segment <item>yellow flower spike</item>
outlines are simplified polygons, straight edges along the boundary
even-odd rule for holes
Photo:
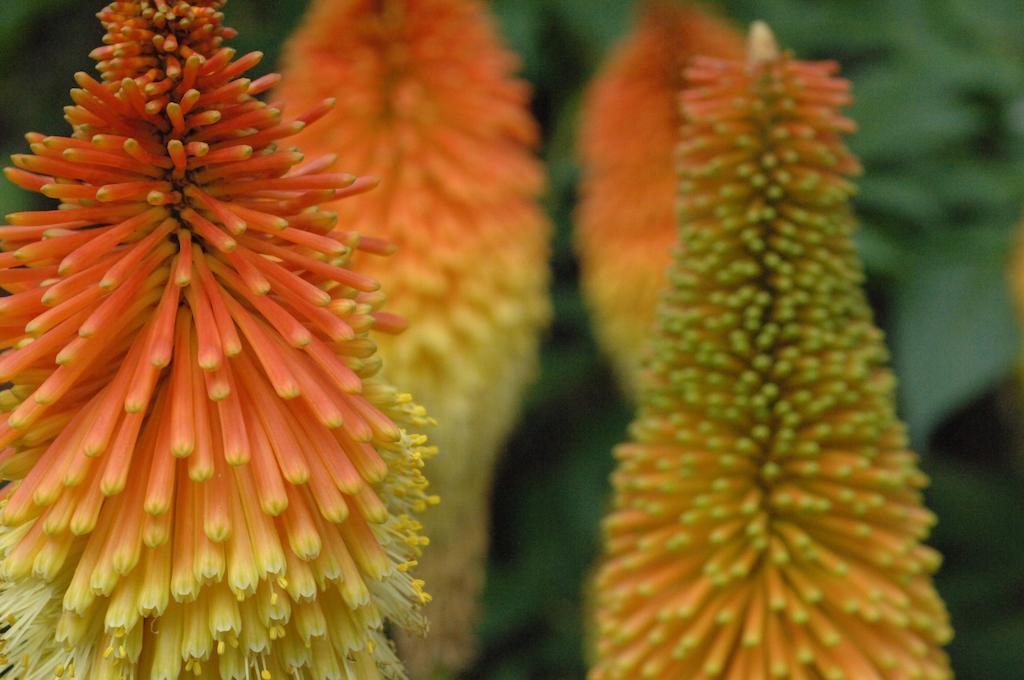
[[[894,378],[885,366],[887,354],[861,287],[863,275],[851,238],[855,222],[848,203],[859,166],[840,139],[855,128],[837,109],[850,103],[849,84],[835,76],[835,63],[800,62],[778,49],[766,25],[754,26],[746,61],[698,57],[686,71],[681,142],[678,150],[680,238],[641,383],[639,411],[628,442],[617,448],[614,507],[605,523],[606,554],[596,581],[597,657],[590,680],[650,678],[678,679],[952,678],[942,647],[952,636],[946,611],[931,582],[940,557],[924,544],[935,517],[922,506],[920,490],[926,483],[893,409]]]
[[[1019,324],[1024,326],[1024,221],[1018,228],[1007,269],[1007,278],[1010,295]],[[1018,369],[1020,378],[1024,380],[1024,363],[1021,363]]]
[[[739,59],[743,54],[743,40],[738,31],[698,6],[670,0],[649,0],[642,5],[636,26],[618,47],[589,87],[581,118],[580,153],[583,175],[575,238],[580,261],[583,290],[594,321],[595,333],[623,388],[635,399],[642,347],[654,323],[657,299],[667,283],[666,275],[677,233],[674,205],[676,179],[673,150],[680,128],[678,98],[684,65],[696,54]]]
[[[473,634],[487,541],[487,502],[495,460],[517,415],[522,392],[535,373],[539,333],[548,320],[547,223],[536,201],[543,187],[542,168],[532,155],[538,132],[528,112],[528,87],[513,76],[518,60],[501,46],[484,3],[477,0],[318,0],[288,46],[280,98],[300,110],[325,97],[338,97],[339,103],[322,124],[298,136],[307,151],[337,154],[347,167],[382,177],[379,189],[336,205],[342,223],[397,244],[399,252],[383,262],[357,255],[352,262],[357,272],[387,278],[389,304],[410,322],[409,330],[379,342],[386,377],[409,388],[439,422],[430,437],[444,454],[430,464],[431,487],[444,501],[423,520],[432,545],[419,568],[435,600],[427,609],[432,627],[426,640],[399,637],[401,653],[415,676],[428,677],[436,670],[457,671],[467,666],[473,655]]]
[[[417,431],[431,422],[421,407],[378,379],[374,339],[401,326],[396,316],[381,311],[377,281],[350,268],[353,252],[385,254],[385,242],[361,238],[319,205],[372,187],[375,181],[330,171],[331,163],[284,148],[291,136],[330,110],[323,101],[295,120],[258,99],[277,79],[240,77],[261,60],[259,52],[239,57],[223,43],[236,33],[222,25],[224,0],[132,0],[112,3],[98,14],[108,34],[95,52],[100,80],[79,72],[66,115],[72,136],[27,135],[31,153],[15,155],[6,175],[16,185],[60,201],[56,210],[12,213],[0,230],[0,284],[11,294],[0,301],[0,378],[12,385],[0,397],[0,477],[9,482],[0,492],[0,672],[24,680],[75,677],[99,680],[207,678],[405,678],[384,626],[424,631],[424,582],[409,570],[426,542],[413,516],[434,503],[421,469],[434,450]]]

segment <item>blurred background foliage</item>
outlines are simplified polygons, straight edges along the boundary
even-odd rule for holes
[[[900,385],[900,408],[932,482],[927,501],[941,519],[931,541],[947,558],[937,582],[952,612],[957,635],[949,650],[962,680],[1000,680],[1024,677],[1024,436],[1015,370],[1020,344],[1007,293],[1005,268],[1024,197],[1024,18],[1019,0],[727,0],[718,9],[743,24],[759,17],[771,22],[782,42],[802,57],[838,59],[858,98],[851,112],[861,129],[849,142],[866,167],[857,204],[864,225],[859,237],[879,322],[887,332]],[[543,368],[499,472],[493,499],[494,535],[482,626],[483,654],[470,677],[497,680],[582,678],[582,579],[597,553],[613,445],[623,438],[630,415],[593,343],[577,284],[570,230],[579,168],[573,151],[581,92],[609,50],[629,27],[634,10],[630,0],[493,0],[492,5],[507,42],[523,56],[523,74],[535,87],[534,109],[544,132],[543,155],[551,175],[547,206],[556,226],[553,248],[555,320],[544,349]],[[0,153],[21,152],[24,131],[63,133],[62,111],[74,71],[92,68],[87,53],[99,43],[100,30],[92,16],[103,0],[3,0],[0,8]],[[285,37],[301,16],[307,0],[233,0],[228,7],[229,24],[242,31],[236,47],[266,51],[263,72],[273,69]],[[0,182],[0,214],[38,204],[38,199]]]

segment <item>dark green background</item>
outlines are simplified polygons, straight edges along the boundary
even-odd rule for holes
[[[900,383],[900,406],[932,482],[927,501],[941,518],[932,540],[947,558],[937,582],[952,612],[957,635],[950,649],[958,676],[965,680],[1004,680],[1024,677],[1024,437],[1014,379],[1019,342],[1006,291],[1005,264],[1024,197],[1024,8],[1019,0],[735,0],[722,5],[739,22],[768,19],[783,42],[805,58],[838,58],[858,97],[851,113],[862,129],[850,142],[867,167],[857,204],[864,226],[859,236],[879,321],[888,334]],[[493,4],[507,40],[524,57],[524,74],[536,87],[534,109],[544,129],[544,154],[552,181],[546,204],[557,226],[553,260],[556,318],[544,348],[543,371],[499,472],[494,501],[494,537],[482,628],[484,654],[470,677],[494,680],[582,678],[580,584],[598,548],[598,521],[605,504],[611,447],[622,438],[629,414],[595,349],[577,284],[569,231],[578,174],[573,148],[581,90],[612,44],[628,28],[632,13],[629,0],[496,0]],[[86,53],[99,44],[100,30],[92,15],[100,0],[3,0],[0,4],[0,152],[23,151],[25,130],[63,134],[62,111],[74,71],[92,67]],[[265,71],[272,67],[307,0],[232,0],[227,9],[229,23],[242,31],[236,46],[266,51]],[[0,182],[0,214],[38,204],[37,199]]]

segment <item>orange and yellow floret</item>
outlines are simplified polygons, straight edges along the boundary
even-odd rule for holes
[[[382,631],[386,622],[420,630],[425,624],[419,607],[429,598],[409,572],[424,542],[414,515],[431,503],[420,468],[432,449],[404,427],[419,427],[429,420],[407,396],[371,378],[380,368],[369,333],[400,328],[400,319],[378,310],[383,299],[374,280],[348,268],[354,250],[385,255],[391,246],[338,228],[336,216],[317,205],[373,187],[371,180],[328,171],[331,159],[308,161],[285,141],[328,110],[328,102],[293,120],[255,97],[275,84],[277,77],[243,78],[260,60],[259,52],[240,57],[221,43],[235,32],[222,26],[221,0],[139,0],[113,3],[98,14],[106,30],[104,46],[94,51],[101,80],[80,72],[65,116],[74,129],[71,137],[28,135],[32,154],[16,155],[5,175],[17,185],[60,201],[58,209],[11,214],[0,228],[0,285],[11,294],[0,299],[0,379],[13,385],[0,394],[0,475],[9,482],[0,493],[0,647],[11,676],[25,680],[56,677],[106,678],[397,678],[405,675]]]
[[[445,501],[424,519],[432,547],[419,567],[435,599],[428,609],[432,628],[427,640],[409,640],[399,647],[411,670],[425,677],[436,668],[464,668],[473,651],[476,602],[482,583],[487,541],[487,505],[494,462],[517,415],[523,391],[535,373],[540,332],[549,317],[547,250],[549,226],[537,201],[543,186],[543,170],[532,154],[539,135],[528,109],[529,87],[514,76],[519,60],[502,46],[485,3],[474,0],[322,0],[315,3],[286,50],[284,78],[277,94],[300,110],[326,97],[339,96],[339,104],[322,123],[299,136],[304,149],[338,154],[347,168],[382,177],[380,188],[335,206],[345,224],[396,243],[400,251],[382,266],[380,258],[354,257],[353,269],[368,276],[387,275],[390,305],[411,323],[408,332],[381,340],[386,378],[412,391],[438,421],[430,437],[445,454],[430,464],[431,485]]]
[[[645,5],[634,29],[629,33],[589,88],[581,121],[580,153],[583,172],[580,207],[576,216],[576,237],[583,287],[601,346],[614,368],[620,383],[636,397],[642,353],[638,351],[652,331],[658,297],[667,284],[666,274],[677,234],[675,213],[676,177],[673,154],[681,122],[678,103],[684,65],[696,54],[736,59],[743,56],[743,37],[728,24],[696,6],[668,0],[652,0]]]
[[[923,544],[935,519],[922,505],[920,490],[926,483],[893,410],[893,377],[885,367],[887,354],[861,287],[863,274],[850,237],[855,223],[848,203],[858,165],[840,140],[854,125],[836,111],[850,101],[849,87],[830,62],[801,62],[778,52],[767,28],[757,25],[748,62],[698,58],[689,69],[683,102],[685,125],[679,150],[681,243],[659,311],[630,442],[617,448],[614,509],[606,522],[606,559],[598,576],[598,658],[590,679],[641,678],[811,679],[951,678],[942,646],[951,636],[947,614],[931,582],[940,555]]]

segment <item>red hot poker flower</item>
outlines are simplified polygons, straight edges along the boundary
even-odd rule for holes
[[[620,44],[589,87],[580,123],[580,157],[584,172],[575,233],[580,260],[582,285],[594,322],[594,331],[622,386],[636,399],[643,346],[654,323],[658,296],[668,283],[666,277],[677,232],[675,213],[676,176],[673,150],[680,134],[681,119],[678,100],[683,83],[683,68],[696,55],[742,59],[743,38],[731,25],[699,6],[674,0],[646,0],[635,27]]]
[[[861,286],[864,275],[851,238],[856,222],[849,203],[859,165],[842,141],[855,125],[839,112],[852,101],[848,82],[836,77],[836,63],[799,61],[779,50],[768,27],[755,23],[746,61],[699,57],[689,66],[682,100],[684,124],[678,152],[680,237],[641,381],[639,407],[629,441],[616,449],[614,508],[606,520],[605,555],[596,583],[597,656],[589,680],[680,679],[764,680],[895,679],[948,680],[953,676],[942,648],[952,635],[946,610],[931,581],[941,557],[924,543],[936,518],[922,505],[921,490],[926,482],[894,410],[894,378],[886,366],[887,353]]]
[[[303,148],[338,154],[347,167],[382,176],[381,188],[335,207],[345,222],[401,245],[393,259],[354,257],[353,268],[362,274],[388,276],[390,305],[411,322],[408,332],[383,339],[379,346],[387,378],[409,388],[440,422],[430,435],[445,454],[431,465],[431,482],[445,502],[424,520],[433,546],[418,568],[437,598],[427,609],[432,625],[427,640],[397,636],[401,656],[415,677],[457,673],[473,661],[478,597],[482,588],[488,536],[488,501],[495,462],[516,419],[523,392],[535,375],[540,335],[549,318],[547,245],[550,227],[537,200],[544,187],[543,171],[532,152],[539,134],[529,112],[529,87],[514,76],[519,59],[503,46],[483,0],[313,0],[302,24],[287,46],[280,97],[301,110],[327,96],[344,97],[324,122],[299,137]]]
[[[12,294],[0,300],[0,378],[14,385],[0,395],[7,418],[0,426],[0,473],[8,483],[0,501],[0,611],[9,623],[0,640],[17,677],[176,678],[182,673],[221,678],[400,677],[404,674],[382,632],[385,621],[422,629],[423,585],[408,574],[423,542],[413,515],[431,502],[419,467],[430,448],[402,427],[426,424],[422,410],[387,385],[369,380],[380,368],[369,333],[400,328],[400,320],[382,311],[377,281],[347,268],[353,250],[387,255],[389,244],[344,231],[319,204],[369,189],[375,181],[330,171],[331,160],[310,160],[283,142],[328,111],[330,101],[293,120],[255,97],[276,83],[277,77],[243,78],[260,60],[259,52],[239,57],[221,43],[235,33],[222,25],[221,0],[138,0],[112,3],[98,15],[108,34],[94,53],[102,79],[79,73],[66,116],[74,131],[70,137],[27,135],[33,153],[14,156],[6,175],[16,185],[60,201],[58,209],[11,214],[0,230],[0,284]]]

